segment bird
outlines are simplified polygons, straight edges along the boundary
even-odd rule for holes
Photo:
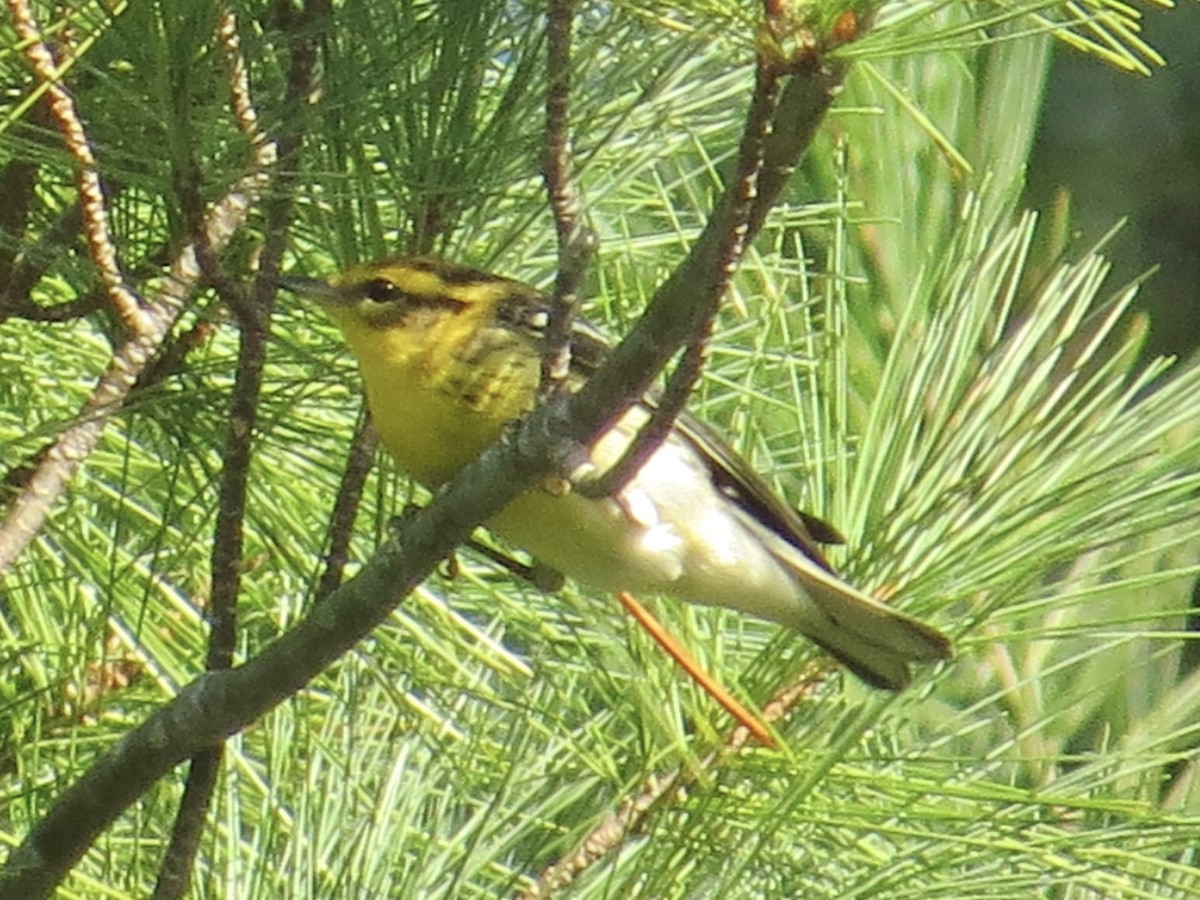
[[[637,471],[607,497],[535,483],[486,523],[491,531],[545,566],[596,590],[672,596],[683,601],[727,608],[786,626],[806,636],[870,686],[898,692],[911,682],[910,664],[935,663],[952,657],[951,643],[942,632],[853,587],[834,571],[818,544],[843,542],[835,527],[784,502],[715,429],[684,411]],[[383,445],[402,470],[431,490],[440,487],[533,409],[539,397],[546,340],[553,313],[550,298],[527,283],[429,256],[396,256],[354,265],[322,279],[292,275],[278,279],[280,287],[316,302],[340,330],[359,368],[372,420]],[[635,403],[587,448],[589,467],[602,474],[615,464],[652,414],[652,396]],[[604,360],[610,346],[601,331],[579,315],[570,329],[568,390],[578,389]]]

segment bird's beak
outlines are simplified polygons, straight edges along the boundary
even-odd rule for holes
[[[276,285],[282,289],[301,296],[310,298],[320,302],[332,302],[343,298],[343,292],[323,280],[299,276],[283,276],[275,279]]]

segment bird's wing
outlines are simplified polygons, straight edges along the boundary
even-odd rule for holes
[[[836,528],[815,516],[788,506],[729,444],[717,431],[686,412],[681,412],[675,422],[676,429],[696,450],[710,470],[713,482],[720,492],[747,512],[755,521],[782,538],[824,569],[833,572],[817,544],[840,544],[846,541]],[[585,380],[603,361],[611,346],[602,331],[586,319],[578,316],[574,321],[570,340],[572,369]],[[641,401],[649,408],[654,408],[657,397],[652,393]]]

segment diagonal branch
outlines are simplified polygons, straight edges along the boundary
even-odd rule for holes
[[[320,599],[332,592],[341,583],[350,555],[350,546],[355,521],[367,477],[371,469],[379,438],[364,407],[350,445],[345,466],[330,519],[329,538],[329,549],[324,559],[325,567],[318,580],[315,596]]]
[[[596,373],[573,399],[572,408],[578,411],[568,432],[583,441],[613,425],[634,398],[643,396],[653,379],[679,347],[692,345],[701,335],[727,284],[729,270],[745,245],[754,239],[840,88],[847,67],[836,62],[820,62],[792,76],[781,94],[762,147],[762,166],[747,210],[738,193],[745,187],[735,182],[726,188],[714,212],[686,258],[656,292],[642,319],[611,355],[609,364]],[[615,398],[627,398],[623,404]]]
[[[93,839],[173,766],[250,724],[295,693],[385,619],[395,607],[480,522],[496,514],[539,477],[556,470],[584,443],[613,423],[681,347],[698,339],[720,299],[730,268],[744,244],[756,232],[784,181],[767,179],[747,203],[743,186],[730,185],[684,264],[659,288],[643,319],[580,393],[548,400],[516,428],[511,438],[490,447],[449,485],[438,500],[407,519],[357,576],[317,604],[307,617],[254,658],[235,668],[204,674],[102,756],[78,782],[67,789],[11,856],[0,876],[0,896],[45,897],[87,849]],[[821,66],[791,80],[783,94],[773,124],[792,133],[772,136],[763,149],[763,161],[783,171],[794,165],[841,81],[841,69]],[[785,108],[797,114],[791,119],[781,117]]]
[[[723,746],[691,765],[647,777],[638,792],[627,797],[568,854],[544,869],[532,884],[518,896],[518,900],[543,900],[568,887],[590,868],[621,847],[630,837],[643,831],[650,815],[660,808],[668,797],[676,797],[702,779],[715,773],[731,755],[745,745],[751,735],[751,729],[741,724],[730,733]],[[777,693],[763,709],[761,717],[767,724],[780,721],[796,706],[811,696],[824,683],[822,670],[814,668]]]
[[[121,409],[142,372],[155,355],[183,309],[184,302],[200,277],[198,258],[201,246],[214,253],[224,248],[244,220],[252,203],[266,185],[265,169],[274,162],[275,146],[267,143],[256,152],[256,170],[244,176],[214,206],[205,221],[201,235],[184,247],[171,264],[171,275],[147,308],[152,327],[119,347],[76,420],[61,433],[25,482],[23,491],[13,501],[0,530],[0,577],[8,573],[25,547],[36,536],[73,475],[95,447],[109,419]]]
[[[661,398],[650,418],[618,461],[594,482],[582,486],[586,495],[600,497],[609,496],[620,490],[641,468],[667,437],[676,418],[685,405],[702,371],[706,346],[718,308],[746,245],[759,228],[750,229],[751,215],[759,195],[758,184],[763,168],[767,143],[779,101],[779,72],[760,58],[755,70],[755,85],[741,139],[735,172],[722,200],[727,220],[725,232],[719,234],[712,249],[711,265],[713,269],[706,295],[708,301],[703,320],[686,344],[684,358],[672,373]]]

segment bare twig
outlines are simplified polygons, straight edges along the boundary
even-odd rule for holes
[[[610,428],[634,399],[643,396],[652,379],[678,347],[698,340],[727,282],[733,242],[742,247],[756,236],[790,173],[807,146],[845,76],[845,67],[835,64],[819,64],[790,79],[784,89],[764,145],[762,167],[746,221],[741,221],[736,182],[729,187],[684,261],[659,288],[639,324],[611,354],[607,365],[594,375],[571,402],[574,415],[566,432],[586,444],[592,435]],[[628,398],[602,415],[599,399],[617,397]],[[733,234],[740,227],[744,229],[740,236]]]
[[[330,548],[325,559],[325,569],[320,578],[316,591],[317,599],[323,598],[341,583],[345,567],[349,559],[349,547],[366,477],[369,473],[378,443],[378,436],[370,421],[369,414],[364,410],[351,445],[331,517],[330,530]]]
[[[231,405],[211,563],[211,594],[208,610],[210,629],[206,666],[210,672],[231,667],[237,638],[237,600],[240,589],[244,545],[243,534],[248,479],[274,291],[262,277],[252,302],[245,302],[239,287],[218,276],[212,279],[241,326],[239,353]],[[154,891],[154,900],[174,900],[186,892],[221,764],[224,743],[220,741],[196,754],[191,761],[183,795]],[[218,39],[224,48],[229,65],[231,108],[252,147],[270,146],[259,126],[249,90],[246,65],[240,51],[236,15],[225,9],[218,21]],[[292,55],[284,106],[293,116],[312,90],[315,62],[310,29],[296,30],[292,43]],[[265,231],[269,235],[285,235],[291,208],[291,194],[285,183],[277,201],[269,206]],[[274,276],[278,271],[284,245],[279,239],[269,242],[260,259],[260,269]],[[279,141],[279,160],[292,170],[300,147],[299,135],[293,131]],[[215,257],[207,253],[201,261],[215,268]]]
[[[217,27],[218,37],[224,51],[229,69],[230,106],[239,128],[255,148],[270,139],[261,129],[257,112],[251,97],[247,65],[244,56],[241,52],[236,16],[232,11],[227,9],[220,16]]]
[[[650,814],[671,797],[680,797],[701,778],[713,775],[733,753],[741,749],[753,734],[745,724],[739,726],[730,733],[723,746],[694,764],[677,768],[663,775],[653,774],[645,780],[640,791],[626,798],[568,854],[542,871],[531,885],[518,896],[518,900],[543,900],[568,887],[584,872],[623,845],[629,837],[642,831]],[[769,724],[782,720],[795,706],[812,695],[824,681],[824,672],[815,668],[806,672],[793,684],[779,691],[762,710],[762,720]]]
[[[173,766],[241,729],[293,694],[386,618],[394,608],[480,522],[496,514],[538,478],[561,467],[562,461],[607,428],[638,398],[680,347],[697,341],[720,298],[727,276],[731,232],[743,224],[733,203],[722,202],[680,268],[659,288],[644,317],[578,394],[550,398],[516,428],[510,440],[498,442],[462,471],[434,502],[407,520],[359,574],[312,608],[310,614],[254,658],[235,668],[203,675],[116,744],[65,792],[10,857],[0,876],[0,896],[38,897],[48,895],[98,834]],[[811,100],[802,108],[822,114],[840,77],[822,68],[803,88]],[[765,202],[761,183],[750,213]],[[795,129],[807,124],[799,120],[790,123]],[[787,90],[779,108],[787,106]]]
[[[167,848],[160,866],[153,894],[153,900],[167,900],[183,896],[188,888],[195,857],[222,762],[221,745],[197,753],[191,760],[185,784]]]
[[[708,305],[695,339],[690,343],[651,416],[619,460],[595,480],[579,486],[582,493],[595,497],[609,496],[619,491],[635,475],[668,435],[676,418],[683,408],[702,370],[706,343],[719,305],[750,235],[750,219],[758,193],[757,185],[779,98],[779,71],[761,61],[756,68],[755,87],[747,114],[732,182],[727,187],[722,203],[728,211],[727,231],[720,238],[714,251],[715,276],[708,286]]]
[[[77,188],[83,213],[83,223],[93,262],[106,288],[113,307],[132,335],[150,335],[158,325],[150,311],[144,308],[135,293],[124,283],[108,224],[107,206],[96,160],[71,95],[59,82],[59,69],[49,48],[43,40],[26,0],[8,0],[15,29],[22,42],[25,58],[45,88],[50,109],[63,135],[65,145],[77,164]]]
[[[242,559],[242,523],[244,518],[247,476],[251,457],[251,439],[257,419],[257,407],[269,333],[270,297],[260,298],[266,302],[246,304],[231,293],[225,297],[240,325],[241,342],[230,411],[230,428],[223,457],[225,461],[212,561],[212,595],[208,609],[212,625],[208,661],[209,669],[227,668],[231,664],[235,631],[236,605]],[[233,109],[252,146],[262,146],[266,143],[257,126],[246,81],[246,66],[239,49],[236,16],[228,9],[221,16],[217,31],[229,60]],[[311,90],[314,54],[310,51],[294,54],[289,80],[287,103],[293,106]],[[285,232],[291,206],[277,204],[268,215],[266,234]],[[269,251],[265,249],[261,265],[275,275],[283,247],[278,241]],[[293,162],[300,143],[292,137],[286,147],[281,139],[278,153],[281,163]]]
[[[595,248],[595,236],[581,221],[581,201],[573,170],[569,120],[572,30],[576,4],[574,0],[550,0],[547,27],[547,61],[548,87],[546,101],[546,141],[544,176],[554,217],[558,241],[558,271],[551,303],[551,317],[543,349],[541,386],[544,394],[551,392],[566,378],[570,365],[570,337],[578,291]]]

